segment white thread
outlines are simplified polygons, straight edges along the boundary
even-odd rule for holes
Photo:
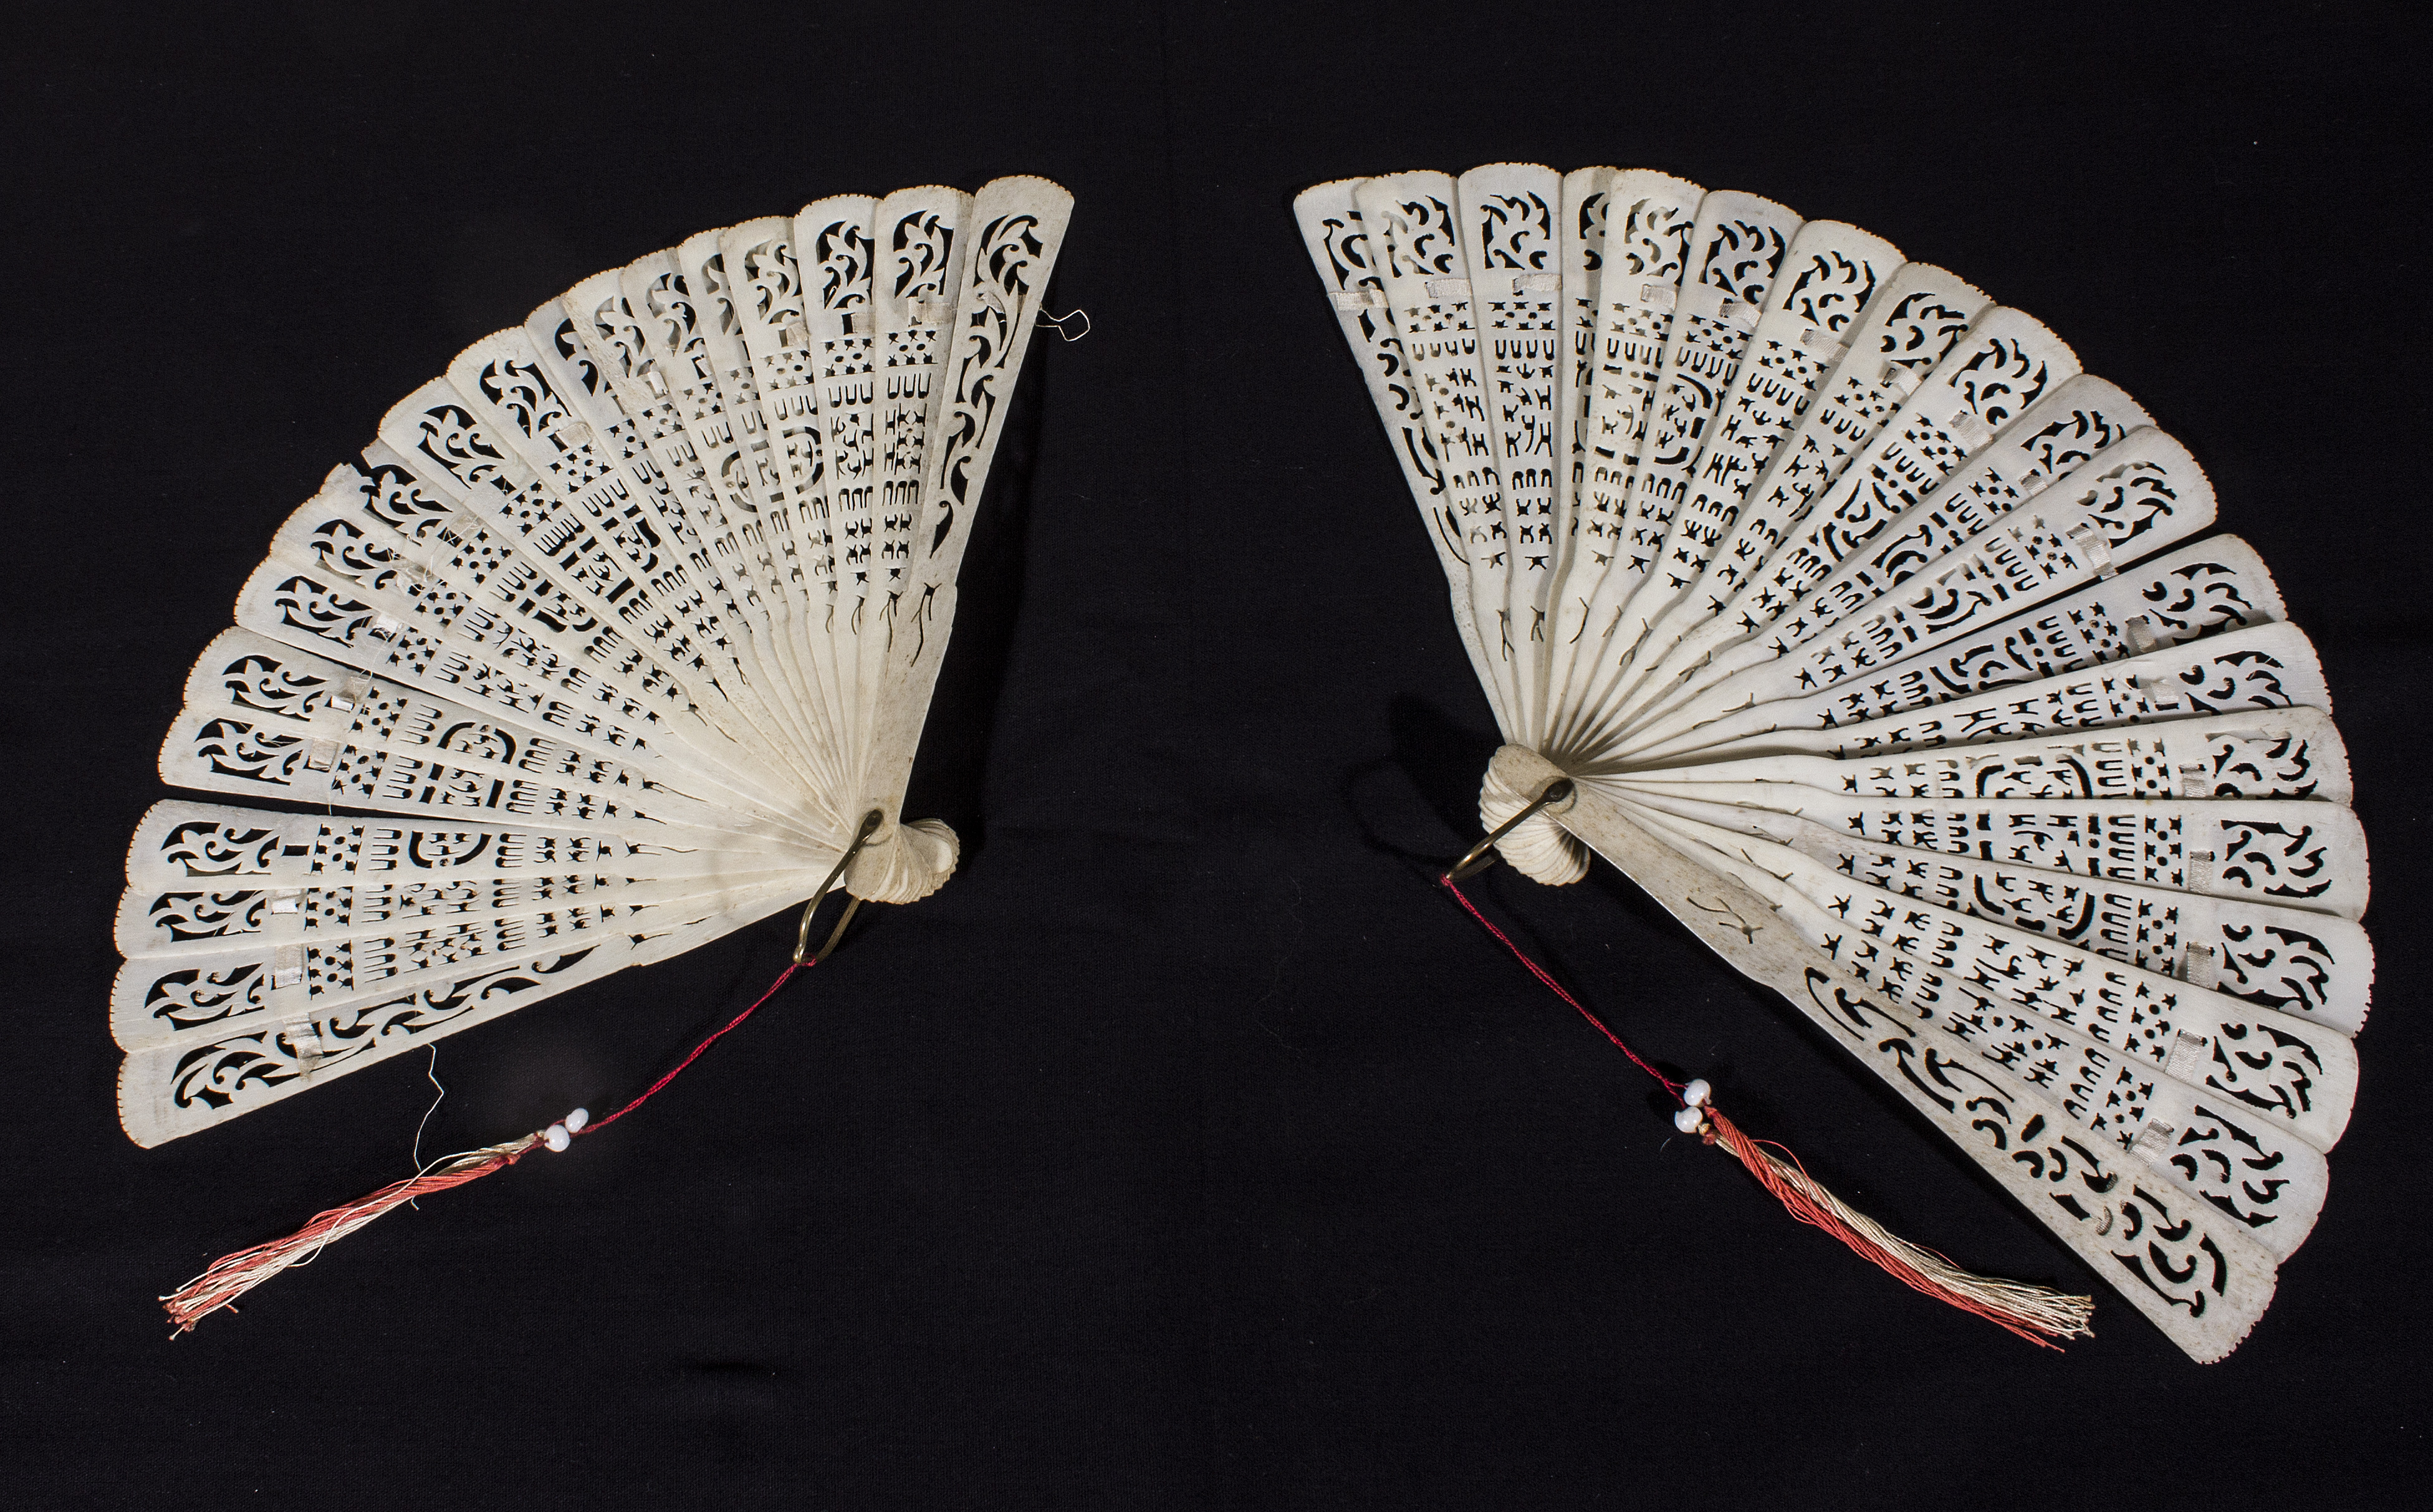
[[[412,1155],[417,1176],[423,1174],[426,1169],[419,1157],[419,1146],[429,1119],[447,1095],[444,1085],[438,1082],[435,1076],[436,1044],[429,1045],[430,1059],[426,1068],[426,1077],[438,1092],[418,1124],[412,1148]],[[407,1205],[418,1209],[418,1204],[409,1198]]]

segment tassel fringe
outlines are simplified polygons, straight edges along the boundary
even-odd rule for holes
[[[1700,1137],[1732,1154],[1795,1217],[1832,1235],[1855,1252],[1920,1293],[1993,1322],[2031,1343],[2058,1350],[2057,1337],[2091,1337],[2092,1299],[1963,1270],[1940,1254],[1906,1241],[1847,1205],[1813,1180],[1788,1151],[1778,1155],[1748,1136],[1710,1105]]]
[[[394,1182],[352,1203],[324,1211],[290,1235],[224,1256],[162,1301],[181,1334],[191,1330],[200,1318],[223,1307],[234,1310],[235,1300],[291,1266],[310,1263],[331,1243],[350,1234],[402,1204],[478,1179],[511,1165],[544,1142],[545,1133],[537,1131],[514,1141],[448,1158],[421,1175]]]

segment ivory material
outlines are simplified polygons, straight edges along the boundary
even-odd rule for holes
[[[1777,962],[1724,952],[1850,1034],[1841,993],[2024,1096],[2108,1171],[2129,1159],[2153,1201],[2220,1228],[2226,1288],[2213,1304],[2251,1320],[2270,1292],[2270,1265],[2312,1231],[2358,1087],[2353,1040],[2371,1010],[2368,855],[2322,667],[2248,545],[2207,531],[2220,506],[2189,450],[2032,314],[1857,228],[1644,170],[1499,163],[1460,176],[1420,172],[1319,186],[1295,203],[1307,242],[1437,545],[1465,646],[1508,748],[1481,786],[1481,821],[1491,828],[1525,807],[1553,771],[1579,785],[1573,807],[1536,814],[1498,841],[1506,861],[1549,885],[1576,880],[1603,850],[1711,941],[1714,922],[1681,900],[1719,879],[1761,900],[1833,988],[1822,1000]],[[2184,1271],[2155,1250],[2143,1274],[2107,1259],[2098,1266],[2153,1314]],[[1956,1128],[1953,1137],[2016,1190],[2017,1152]],[[2246,1325],[2186,1327],[2173,1333],[2196,1353],[2225,1351]],[[2030,1207],[2088,1253],[2081,1217],[2038,1198]],[[1876,1045],[1861,1058],[1895,1079],[1926,1062]]]
[[[137,830],[116,929],[127,965],[112,995],[123,1126],[141,1144],[176,1138],[622,967],[664,959],[811,897],[874,809],[882,819],[837,884],[860,898],[909,903],[938,888],[957,864],[952,830],[900,808],[952,620],[961,561],[1070,212],[1070,195],[1045,179],[1012,177],[970,194],[935,186],[831,199],[711,232],[589,278],[466,351],[382,418],[377,439],[291,516],[237,600],[235,621],[197,659],[161,756],[164,780],[208,792],[312,805],[313,814],[183,803],[159,805]]]

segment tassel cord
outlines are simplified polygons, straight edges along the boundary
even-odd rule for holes
[[[640,1095],[604,1117],[587,1124],[579,1133],[586,1134],[598,1132],[634,1111],[664,1088],[722,1037],[740,1026],[787,984],[793,975],[818,962],[814,960],[798,960],[789,965],[755,1001],[723,1026],[700,1042],[677,1065],[660,1078]]]

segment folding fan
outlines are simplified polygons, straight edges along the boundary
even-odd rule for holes
[[[2365,850],[2320,667],[2254,552],[2236,537],[2195,538],[2214,520],[2214,493],[2188,452],[2037,321],[1862,229],[1650,171],[1504,164],[1324,183],[1296,200],[1300,224],[1448,577],[1455,623],[1506,741],[1484,780],[1481,813],[1504,859],[1542,883],[1573,882],[1602,854],[1740,970],[1776,989],[1914,1106],[2194,1358],[2219,1359],[2245,1335],[2325,1199],[2325,1157],[2347,1123],[2370,983]],[[1693,1082],[1682,1128],[1742,1140]]]
[[[127,959],[112,999],[123,1127],[146,1147],[187,1134],[626,967],[667,959],[828,891],[900,904],[937,889],[958,858],[952,831],[900,809],[955,608],[957,574],[1072,201],[1046,179],[1009,177],[971,194],[933,186],[818,200],[799,212],[710,231],[590,279],[467,351],[387,413],[372,444],[289,518],[193,671],[161,760],[171,785],[303,806],[295,810],[179,802],[156,806],[134,835],[117,937]]]

